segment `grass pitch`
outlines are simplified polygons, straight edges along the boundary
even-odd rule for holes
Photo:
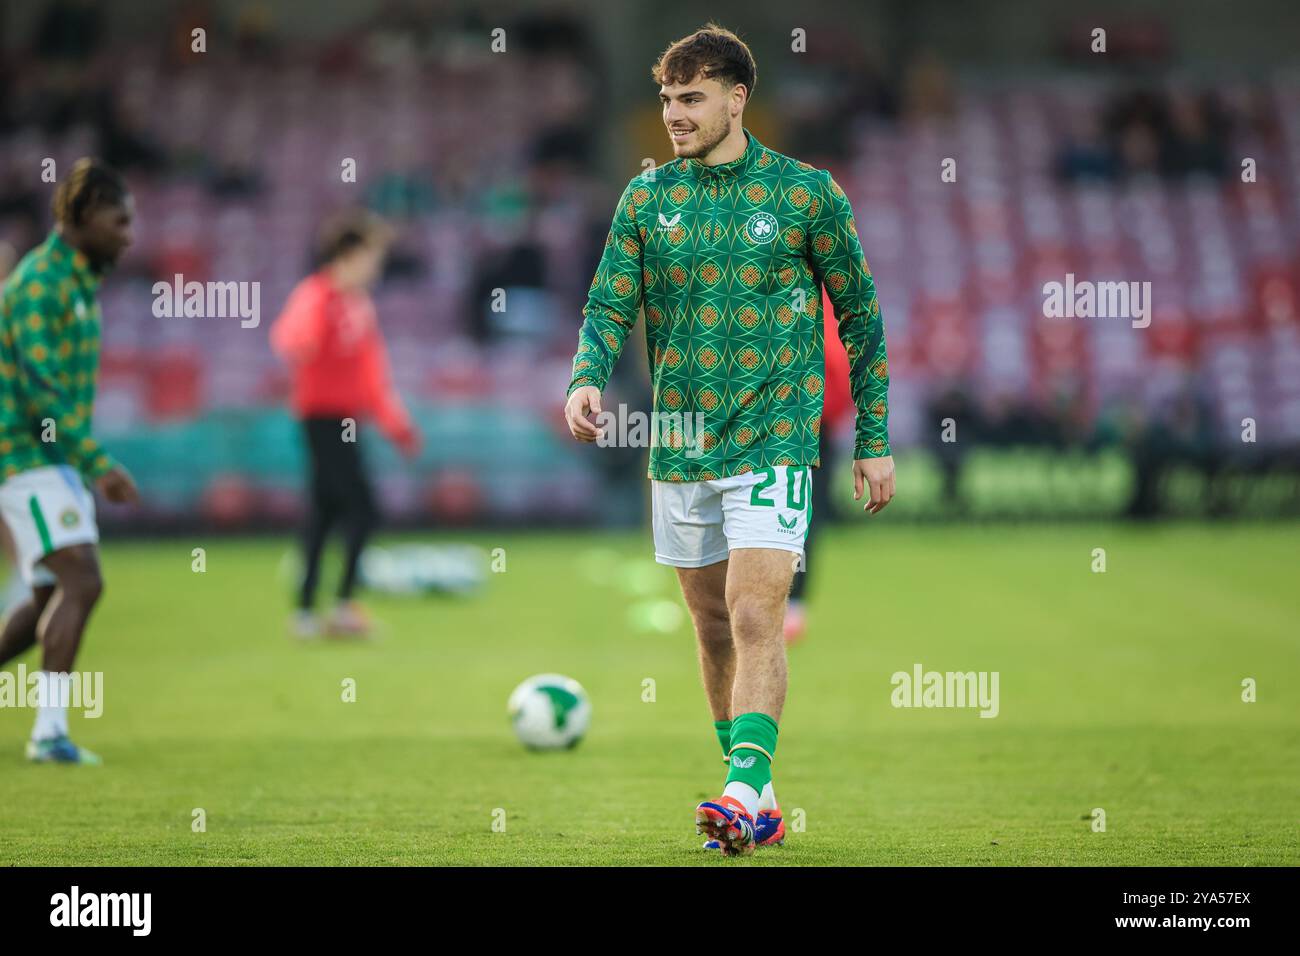
[[[385,633],[374,644],[298,644],[286,637],[287,593],[277,571],[289,541],[216,539],[106,545],[106,595],[93,620],[78,666],[105,673],[103,718],[71,717],[73,738],[104,756],[103,768],[28,766],[22,756],[32,711],[0,708],[0,864],[463,864],[848,865],[866,864],[1273,865],[1300,863],[1300,595],[1295,584],[1300,526],[1226,525],[931,528],[869,521],[822,531],[806,642],[790,652],[791,682],[776,764],[776,790],[793,831],[785,845],[736,862],[703,853],[691,819],[695,802],[718,794],[725,773],[698,680],[692,638],[671,570],[652,564],[648,535],[438,535],[505,549],[506,565],[475,598],[370,598]],[[576,676],[594,700],[591,735],[572,753],[528,754],[514,741],[503,708],[517,681],[543,670]],[[974,710],[893,708],[890,676],[920,663],[926,670],[999,672],[1000,714],[988,720]],[[191,572],[191,548],[207,547],[207,572]],[[1091,571],[1093,548],[1106,548],[1107,572]],[[1257,702],[1242,702],[1243,679],[1257,681]],[[356,702],[342,701],[346,678],[355,680]],[[1094,832],[1094,809],[1105,811],[1105,832]],[[191,825],[201,808],[207,832]]]

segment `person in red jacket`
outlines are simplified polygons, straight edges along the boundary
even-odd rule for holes
[[[823,394],[823,412],[819,438],[819,453],[821,467],[812,469],[812,499],[814,507],[820,506],[825,509],[820,521],[827,522],[834,518],[829,504],[830,494],[831,459],[834,451],[833,433],[844,421],[852,419],[856,412],[850,389],[849,362],[845,348],[839,337],[837,321],[828,294],[823,290],[824,347],[825,383]],[[795,574],[783,624],[783,633],[787,644],[796,644],[803,638],[806,626],[805,597],[811,565],[813,534],[810,529],[805,541],[804,567],[801,573]]]
[[[292,369],[291,405],[303,428],[310,461],[310,503],[303,541],[305,565],[294,628],[299,637],[315,637],[322,629],[314,608],[322,552],[327,535],[337,523],[345,537],[345,563],[337,594],[338,603],[326,627],[329,633],[364,637],[370,624],[352,597],[360,555],[379,518],[361,451],[359,423],[372,419],[408,459],[419,452],[419,435],[392,384],[385,345],[368,290],[380,274],[390,235],[384,222],[371,214],[352,212],[331,221],[321,232],[317,270],[297,285],[270,331],[272,348]]]

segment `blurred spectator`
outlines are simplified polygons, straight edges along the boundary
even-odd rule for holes
[[[829,49],[822,53],[820,47],[810,66],[800,78],[794,78],[772,93],[778,100],[780,113],[784,117],[786,134],[811,157],[822,157],[824,161],[844,160],[850,156],[858,123],[844,120],[896,120],[899,107],[897,90],[886,74],[875,51],[864,50],[858,39],[845,37],[828,43]]]
[[[1049,444],[1052,440],[1052,430],[1050,422],[1040,410],[1020,395],[1007,390],[998,390],[988,397],[979,419],[981,423],[981,440],[996,445],[1016,446]]]
[[[259,2],[245,3],[241,8],[237,17],[235,27],[235,40],[241,59],[251,61],[266,61],[272,58],[278,49],[274,26],[274,14],[270,4]]]
[[[366,61],[376,68],[389,68],[410,65],[416,61],[427,47],[432,25],[429,11],[421,10],[421,5],[402,0],[386,0],[360,31],[364,43]]]
[[[546,332],[546,324],[537,325],[530,314],[533,306],[545,290],[547,274],[545,252],[536,240],[534,229],[520,229],[514,238],[482,261],[472,286],[472,299],[468,311],[468,331],[473,339],[484,344],[503,338],[513,331],[540,333]]]
[[[955,112],[955,101],[950,73],[937,54],[927,50],[915,57],[905,70],[903,84],[903,112],[906,119],[911,120],[942,119],[950,116]]]
[[[389,219],[404,220],[426,217],[435,211],[435,189],[429,166],[409,136],[399,135],[391,159],[366,189],[366,204],[370,209]]]
[[[1068,133],[1057,160],[1059,176],[1068,181],[1093,180],[1111,182],[1118,176],[1118,163],[1116,155],[1105,135],[1100,117],[1091,110],[1067,114]]]
[[[223,139],[214,158],[206,171],[207,188],[215,198],[226,200],[242,200],[254,198],[264,190],[264,179],[258,167],[259,153],[251,133],[229,135]]]
[[[1163,404],[1144,416],[1142,426],[1129,434],[1129,453],[1134,469],[1134,488],[1127,510],[1129,518],[1152,518],[1161,511],[1160,494],[1162,483],[1171,470],[1180,465],[1199,470],[1205,478],[1212,497],[1206,510],[1211,514],[1218,513],[1221,501],[1214,493],[1216,477],[1223,466],[1223,452],[1213,440],[1212,409],[1206,395],[1191,381],[1187,381]]]
[[[32,168],[34,157],[24,155],[18,150],[0,152],[0,221],[6,220],[15,221],[15,226],[34,234],[39,230],[44,214],[45,201],[35,185],[38,181],[39,167]]]
[[[216,27],[216,19],[210,0],[183,0],[168,11],[170,15],[164,46],[165,58],[174,65],[186,65],[195,63],[198,57],[205,57],[210,54],[195,52],[193,30],[202,29],[208,33],[208,43],[215,39],[212,34]]]
[[[145,107],[131,102],[120,103],[106,90],[96,100],[102,156],[107,163],[120,170],[127,171],[161,172],[168,167],[168,156],[150,129],[151,120]]]
[[[1229,125],[1227,117],[1212,94],[1207,93],[1196,95],[1181,93],[1172,99],[1171,124],[1163,162],[1166,173],[1172,175],[1202,174],[1222,179],[1227,170],[1227,140]]]
[[[104,13],[99,0],[55,0],[47,5],[38,22],[33,48],[39,57],[48,61],[61,61],[83,67],[100,49],[104,36]]]
[[[969,450],[981,441],[984,430],[978,406],[973,402],[966,386],[954,383],[936,394],[925,413],[927,445],[935,456],[943,477],[943,500],[954,510],[960,512],[966,509],[960,493],[961,472]],[[957,440],[944,440],[949,437]]]
[[[1108,145],[1103,144],[1092,115],[1073,120],[1071,134],[1060,154],[1060,170],[1068,180],[1093,176],[1106,180],[1119,173],[1128,176],[1158,175],[1170,178],[1198,174],[1221,178],[1228,172],[1227,141],[1231,125],[1226,111],[1212,94],[1179,90],[1171,96],[1145,89],[1128,90],[1110,99],[1101,119]]]

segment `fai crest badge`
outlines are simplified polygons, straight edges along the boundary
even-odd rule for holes
[[[774,216],[766,212],[757,212],[747,220],[744,231],[750,241],[759,244],[770,242],[777,234],[777,222]]]

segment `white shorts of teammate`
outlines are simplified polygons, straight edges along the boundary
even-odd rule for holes
[[[56,584],[55,575],[40,563],[51,552],[75,545],[99,542],[93,496],[85,486],[78,472],[66,465],[41,467],[21,472],[0,484],[0,512],[12,535],[23,581],[32,588]]]
[[[689,569],[706,566],[726,559],[732,549],[765,548],[794,552],[802,557],[812,515],[810,466],[773,466],[718,480],[678,482],[652,481],[652,522],[657,563]]]

